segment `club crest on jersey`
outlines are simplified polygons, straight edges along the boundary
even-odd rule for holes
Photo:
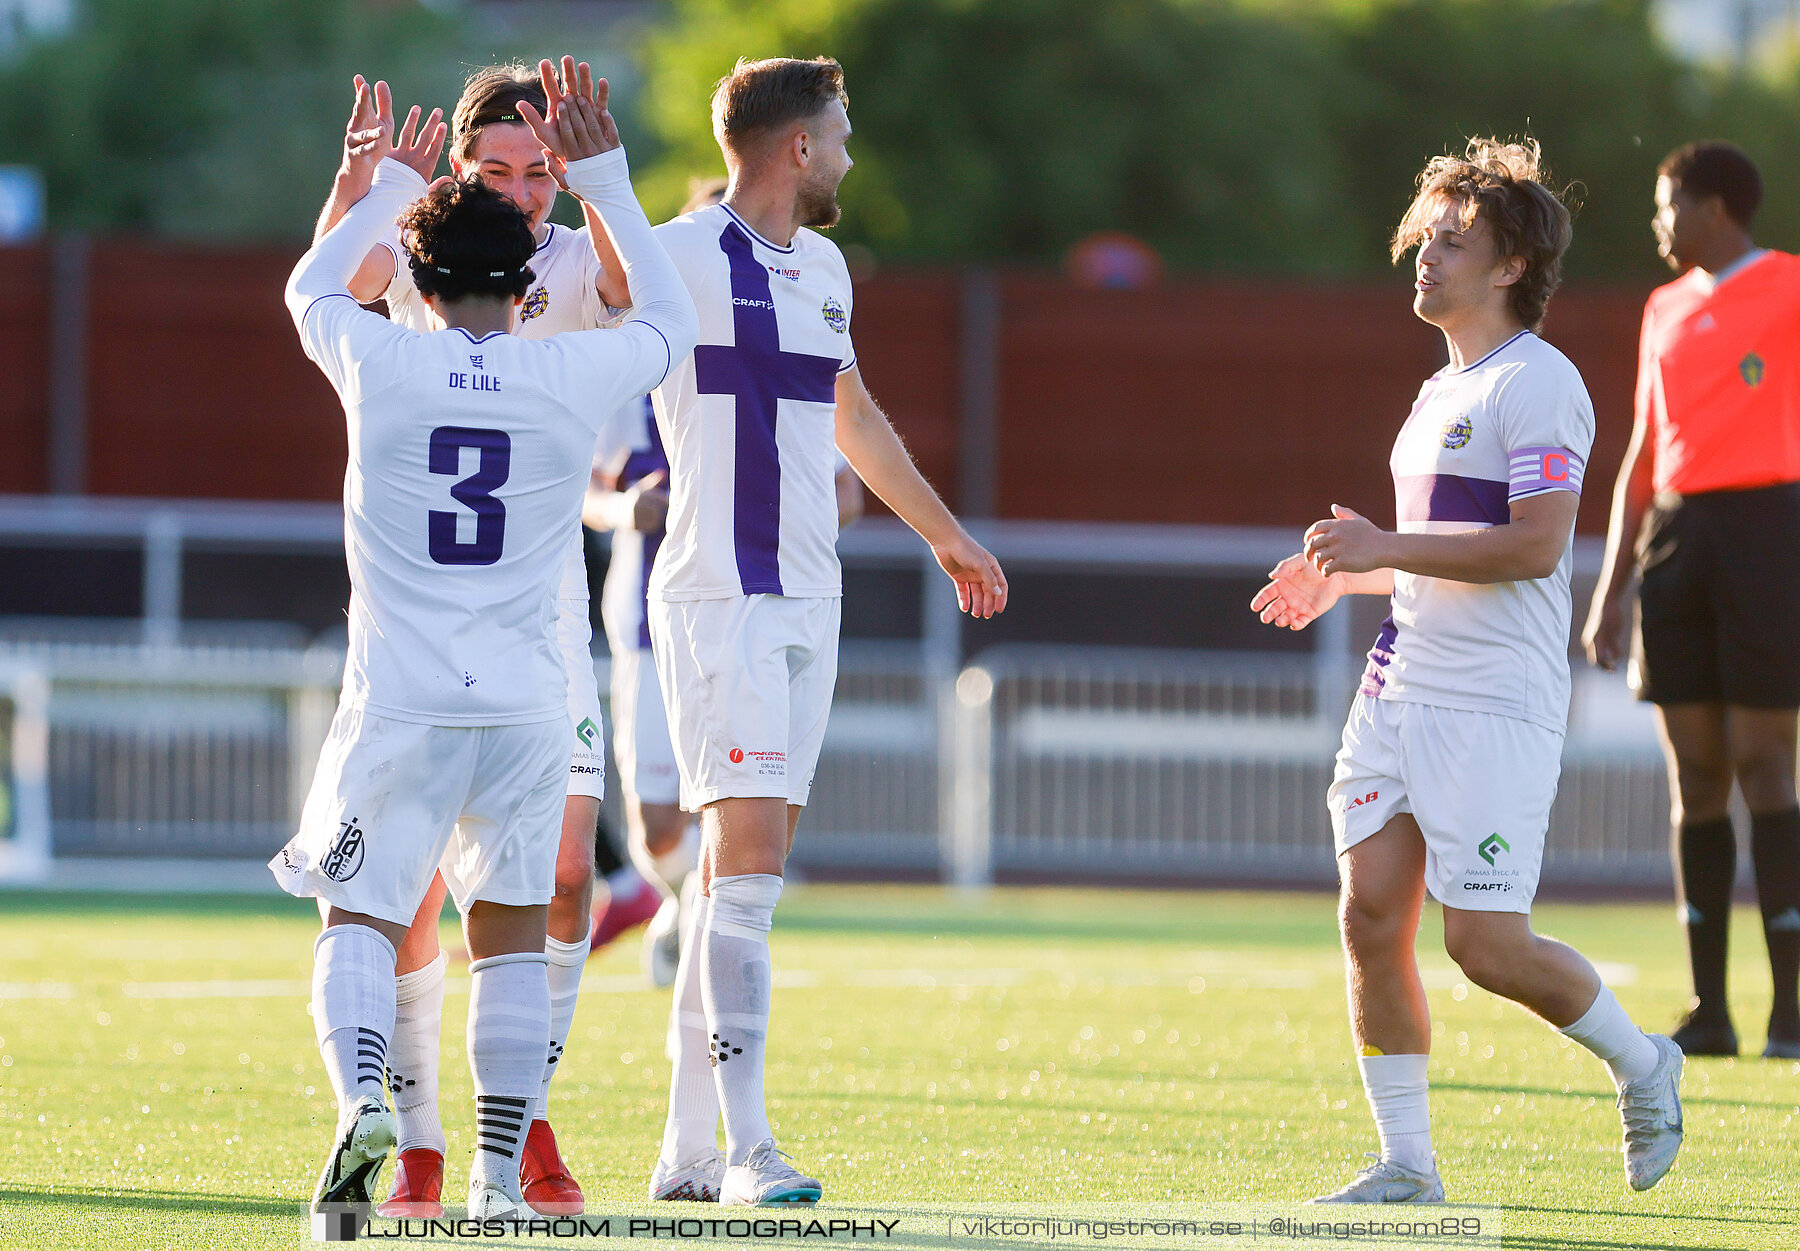
[[[827,298],[822,309],[822,314],[825,322],[830,329],[841,334],[847,331],[848,319],[845,309],[835,298]]]
[[[1457,414],[1446,421],[1441,432],[1441,444],[1445,450],[1458,450],[1467,445],[1472,437],[1472,424],[1467,414]]]
[[[531,292],[523,304],[520,311],[520,322],[526,322],[541,315],[548,309],[549,299],[546,287],[540,286]]]
[[[1753,352],[1744,357],[1739,365],[1739,372],[1745,383],[1753,389],[1760,386],[1765,376],[1765,364],[1761,357]]]
[[[356,819],[352,818],[340,825],[340,830],[320,864],[320,871],[331,880],[341,883],[349,881],[362,868],[365,851],[365,836]]]

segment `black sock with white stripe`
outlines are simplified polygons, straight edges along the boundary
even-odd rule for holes
[[[540,951],[490,957],[472,962],[467,1044],[475,1091],[477,1138],[470,1176],[470,1194],[491,1185],[515,1200],[520,1198],[519,1165],[532,1108],[541,1088],[550,1039],[551,1017],[547,959]]]
[[[1800,927],[1800,809],[1787,809],[1774,813],[1752,813],[1752,855],[1773,983],[1773,997],[1769,1033],[1787,1041],[1800,1038]]]
[[[312,1007],[318,1044],[341,1114],[367,1096],[386,1102],[386,1052],[395,1017],[394,948],[381,934],[363,925],[338,925],[324,930],[315,944]]]

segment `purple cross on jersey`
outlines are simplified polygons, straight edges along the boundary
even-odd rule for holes
[[[719,244],[729,261],[735,344],[731,346],[701,344],[694,353],[698,393],[733,395],[736,399],[736,430],[734,538],[737,565],[744,594],[783,594],[779,568],[781,473],[776,432],[779,399],[832,403],[835,398],[835,379],[841,363],[838,359],[782,351],[768,271],[755,257],[751,241],[734,222],[721,233]]]

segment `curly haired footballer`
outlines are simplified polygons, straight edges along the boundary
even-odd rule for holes
[[[469,296],[522,300],[536,276],[528,264],[538,248],[524,213],[507,197],[474,179],[447,181],[408,207],[399,220],[413,281],[422,296],[451,303]]]

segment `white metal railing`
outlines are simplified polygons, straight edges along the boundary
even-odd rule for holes
[[[847,566],[917,572],[917,637],[844,643],[837,698],[796,859],[802,869],[931,875],[972,886],[1017,874],[1273,880],[1328,878],[1332,871],[1323,794],[1375,604],[1339,607],[1298,640],[1308,651],[1262,653],[1005,646],[962,661],[963,633],[951,589],[918,539],[895,522],[854,527],[840,544]],[[264,630],[261,645],[194,646],[207,632],[181,620],[181,545],[192,539],[326,550],[342,543],[336,506],[165,505],[152,501],[25,504],[0,498],[0,535],[142,538],[146,545],[143,627],[90,629],[97,641],[0,641],[0,673],[16,673],[14,771],[29,757],[33,706],[41,713],[45,844],[59,855],[250,857],[270,855],[291,832],[336,700],[343,650],[269,645],[281,635]],[[1667,796],[1646,710],[1631,703],[1617,679],[1578,669],[1571,730],[1546,863],[1546,880],[1666,880]],[[1029,571],[1257,576],[1294,545],[1290,531],[1000,523],[973,527],[1016,577]],[[1598,563],[1597,544],[1577,544],[1578,579],[1591,580]],[[28,821],[0,846],[17,859]],[[36,801],[15,781],[20,813]]]

